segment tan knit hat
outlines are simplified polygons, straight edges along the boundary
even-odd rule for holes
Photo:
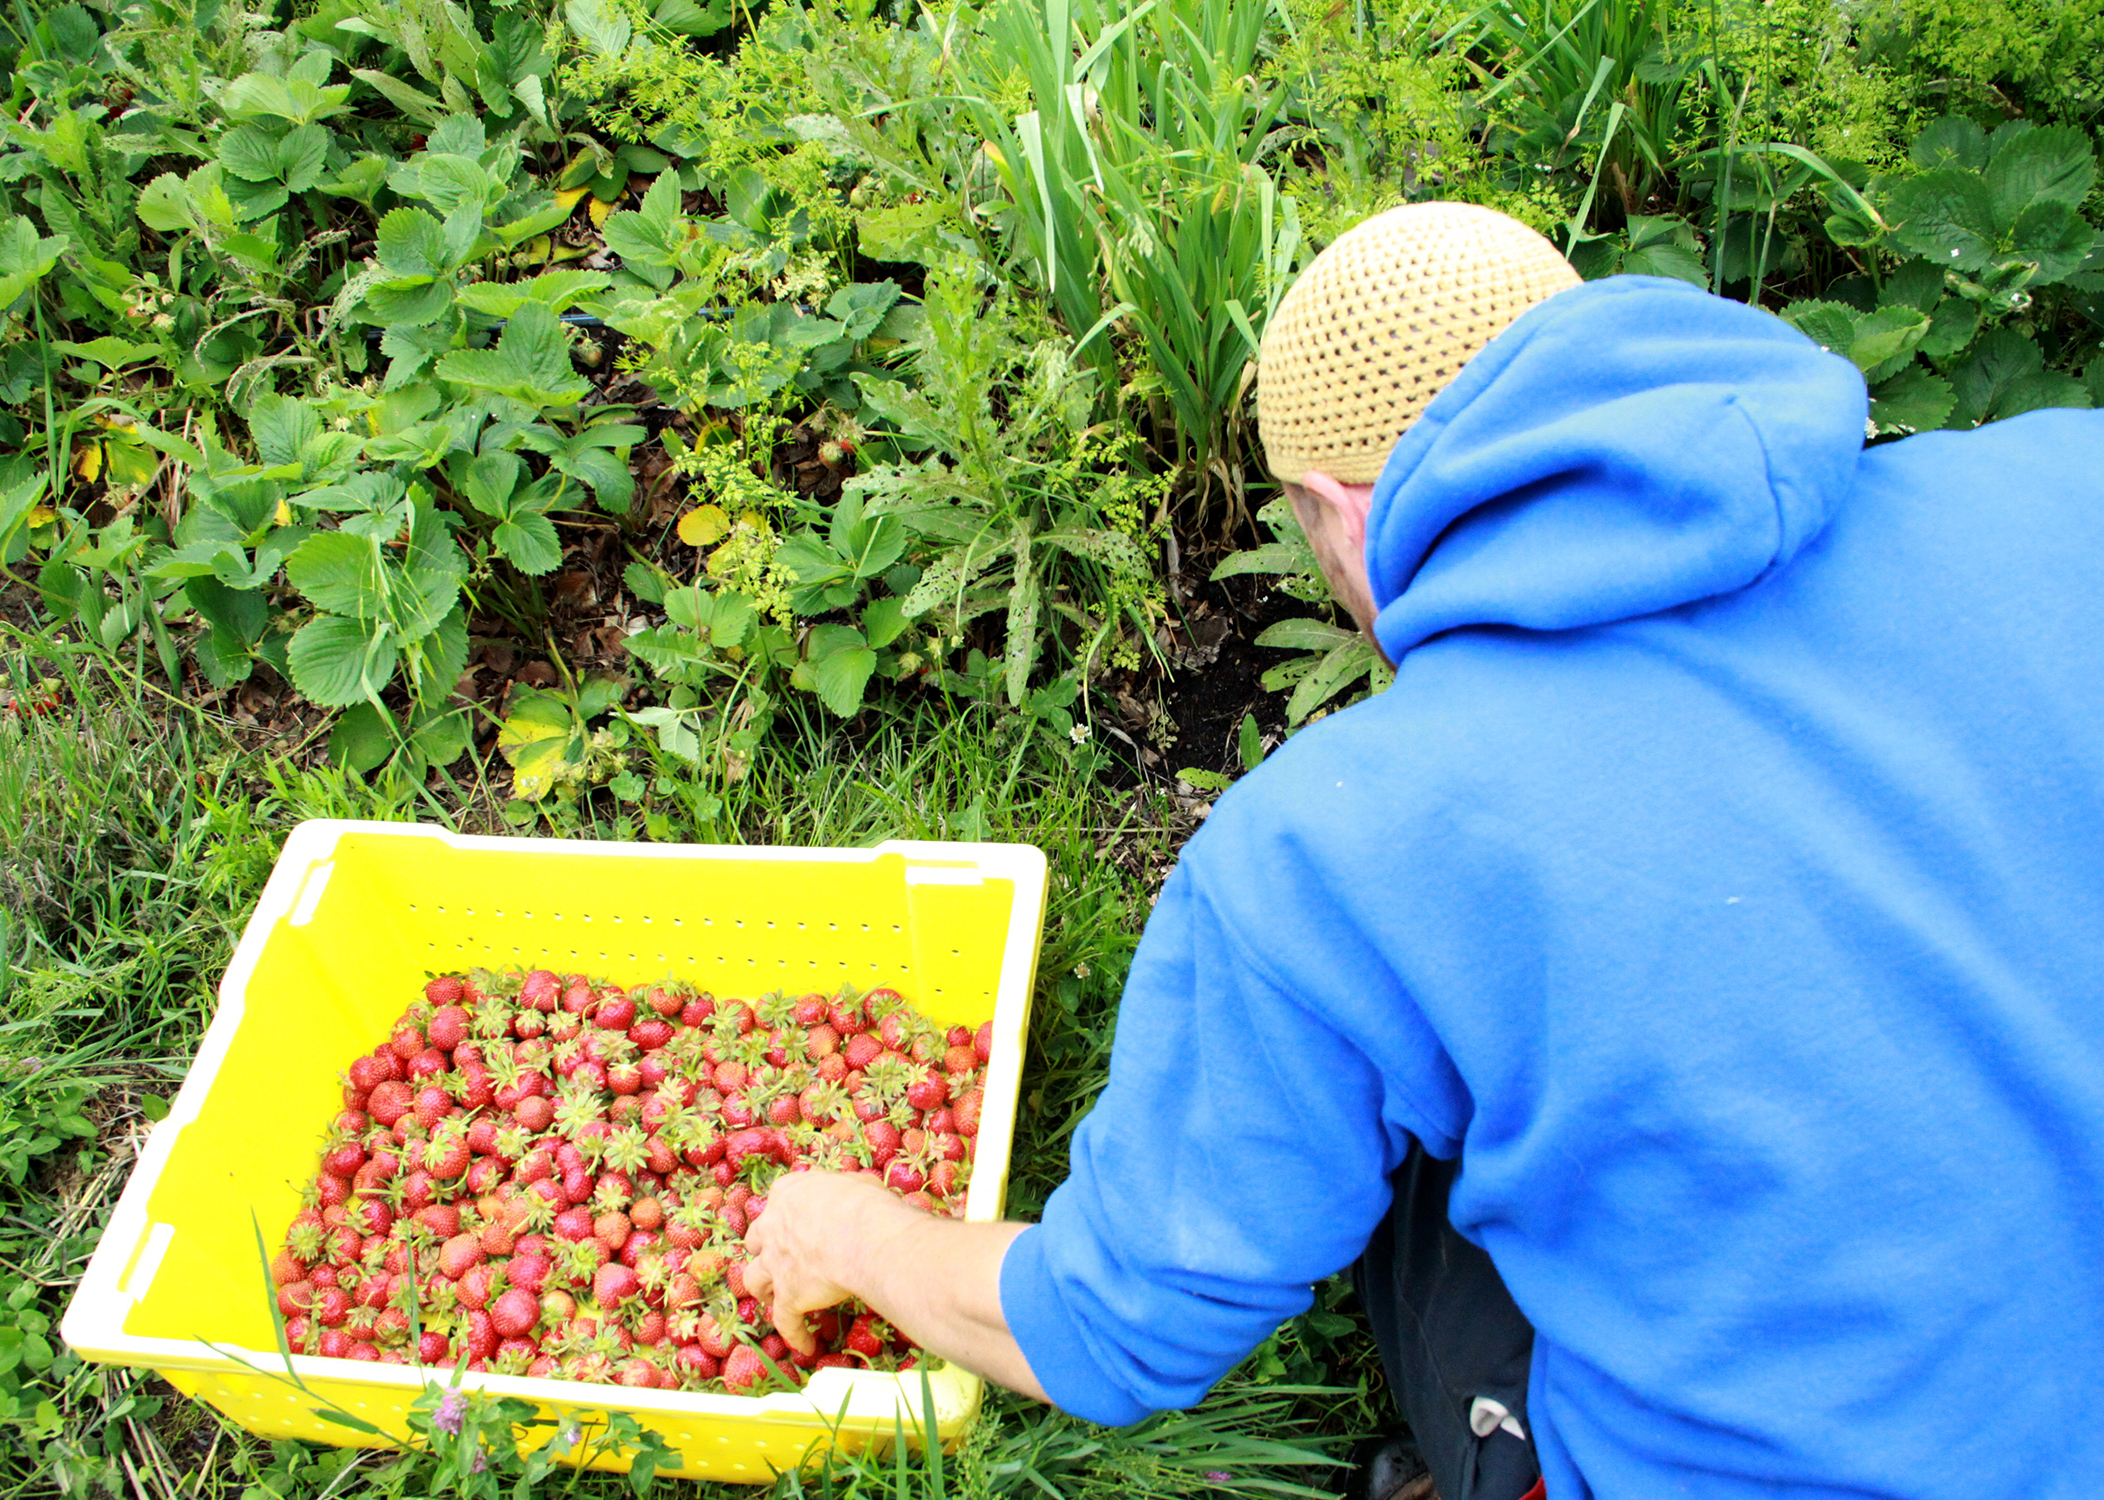
[[[1547,240],[1513,218],[1473,204],[1437,202],[1401,206],[1363,221],[1325,248],[1283,297],[1266,330],[1259,355],[1258,422],[1270,469],[1281,479],[1296,481],[1311,468],[1345,483],[1373,483],[1398,438],[1470,358],[1531,305],[1581,280]]]

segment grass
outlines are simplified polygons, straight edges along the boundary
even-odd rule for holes
[[[144,1500],[390,1495],[410,1482],[383,1456],[260,1442],[143,1374],[77,1363],[56,1347],[55,1323],[151,1121],[162,1112],[212,1011],[213,985],[286,830],[306,816],[421,817],[486,832],[497,823],[480,782],[395,801],[338,772],[293,770],[237,740],[230,727],[164,696],[131,666],[45,638],[11,637],[7,668],[18,699],[55,684],[52,712],[0,715],[0,909],[8,913],[10,988],[0,1029],[0,1146],[44,1143],[13,1182],[0,1153],[0,1498],[103,1490]],[[1119,990],[1151,898],[1185,831],[1173,803],[1144,792],[1119,795],[1031,737],[1020,719],[974,708],[893,718],[861,740],[816,720],[776,739],[728,794],[707,835],[753,842],[862,845],[889,837],[1022,839],[1044,848],[1051,867],[1051,899],[1010,1194],[1011,1212],[1032,1217],[1064,1173],[1067,1138],[1105,1080]],[[1200,1407],[1114,1433],[998,1392],[971,1438],[943,1464],[857,1459],[777,1481],[779,1496],[1329,1494],[1341,1445],[1382,1421],[1372,1354],[1330,1287],[1313,1314],[1287,1327]],[[586,813],[582,835],[625,836],[631,819],[614,806]],[[583,1475],[580,1494],[627,1493],[618,1479]],[[723,1500],[755,1491],[702,1485]],[[54,1356],[40,1369],[35,1340]]]

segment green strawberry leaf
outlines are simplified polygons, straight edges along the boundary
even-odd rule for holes
[[[509,518],[513,511],[513,498],[524,470],[524,463],[514,452],[496,452],[481,455],[465,463],[461,489],[476,509],[487,515],[501,519]]]
[[[355,620],[332,614],[321,614],[294,633],[287,655],[294,685],[306,698],[324,707],[345,707],[378,695],[392,679],[398,657],[391,630],[383,624]]]
[[[286,561],[287,578],[311,604],[334,615],[369,622],[383,618],[389,591],[386,571],[371,540],[341,531],[314,533]]]
[[[611,278],[597,272],[563,269],[542,273],[528,280],[514,283],[480,283],[466,288],[457,294],[458,301],[474,310],[493,317],[510,318],[527,302],[539,302],[558,312],[566,310],[585,295],[611,287]]]
[[[1976,272],[1991,262],[1997,238],[1997,226],[1986,186],[1977,174],[1945,167],[1902,182],[1890,192],[1887,215],[1895,220],[1894,241],[1902,250],[1919,255],[1940,268]]]
[[[441,378],[477,389],[486,390],[537,409],[572,406],[590,391],[589,383],[572,367],[569,347],[554,312],[541,303],[528,303],[510,320],[496,349],[452,351],[438,362],[437,372]]]
[[[1924,172],[1945,168],[1955,168],[1977,171],[1987,165],[1989,153],[1986,132],[1971,120],[1956,116],[1944,116],[1933,122],[1917,137],[1909,152],[1910,160]]]
[[[453,268],[446,252],[443,228],[435,217],[423,209],[403,207],[393,210],[380,220],[376,237],[375,253],[382,266],[398,279],[438,276]]]
[[[2085,133],[2077,127],[2065,125],[2026,130],[1999,148],[1985,170],[1985,182],[1997,224],[2013,225],[2023,211],[2038,203],[2054,203],[2078,210],[2096,181],[2095,157]]]
[[[226,132],[219,141],[217,157],[225,171],[246,182],[263,183],[279,180],[281,174],[277,141],[269,131],[254,125],[242,125]]]
[[[544,514],[530,513],[500,523],[493,532],[493,541],[506,558],[523,573],[536,576],[552,571],[561,561],[562,549],[552,524]]]
[[[809,674],[812,688],[830,711],[845,719],[860,711],[866,686],[878,663],[875,650],[869,649],[860,631],[838,624],[814,626],[807,644]]]
[[[319,182],[325,165],[330,136],[326,128],[317,123],[309,123],[292,130],[276,144],[276,175],[292,193],[307,192]]]
[[[1950,383],[1916,363],[1871,388],[1870,417],[1881,433],[1905,433],[1933,430],[1942,426],[1951,413],[1955,399]]]

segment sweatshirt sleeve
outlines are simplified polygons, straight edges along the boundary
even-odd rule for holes
[[[1374,1057],[1350,1033],[1356,1021],[1387,1011],[1392,977],[1352,973],[1353,955],[1341,954],[1341,970],[1287,989],[1236,920],[1226,920],[1208,893],[1202,854],[1227,852],[1201,834],[1165,885],[1148,923],[1125,989],[1107,1086],[1073,1140],[1070,1177],[1050,1196],[1041,1223],[1014,1240],[1001,1267],[1002,1312],[1045,1391],[1059,1407],[1105,1424],[1128,1424],[1153,1411],[1191,1405],[1281,1322],[1311,1305],[1313,1283],[1355,1260],[1390,1204],[1389,1178],[1416,1133],[1436,1150],[1443,1139],[1388,1083]],[[1321,914],[1292,911],[1294,882],[1285,879],[1263,926],[1306,936]],[[1339,1025],[1314,998],[1332,988],[1359,996],[1365,1008]],[[1388,1028],[1391,1040],[1411,1033],[1402,1022]]]

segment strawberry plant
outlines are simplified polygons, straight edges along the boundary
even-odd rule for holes
[[[961,1215],[983,1108],[992,1027],[935,1026],[890,989],[730,1000],[672,981],[628,989],[584,977],[540,971],[437,975],[374,1051],[351,1062],[315,1177],[269,1270],[287,1349],[336,1359],[434,1365],[639,1387],[761,1393],[822,1367],[913,1368],[914,1345],[869,1309],[828,1310],[813,1319],[821,1350],[793,1353],[744,1286],[744,1238],[781,1173],[818,1168],[869,1174],[926,1212]]]

